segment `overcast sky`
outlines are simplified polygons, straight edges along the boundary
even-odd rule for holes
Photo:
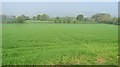
[[[3,2],[2,7],[3,14],[8,15],[19,15],[23,14],[29,16],[34,16],[34,15],[46,13],[47,14],[50,16],[75,16],[79,14],[84,14],[84,15],[89,17],[93,15],[93,14],[100,13],[108,13],[112,15],[113,16],[117,17],[118,15],[118,3],[116,2]]]

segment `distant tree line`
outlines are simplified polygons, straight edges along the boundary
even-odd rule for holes
[[[33,21],[34,20],[46,21],[49,20],[49,16],[46,14],[39,15],[41,14],[38,15],[33,17]]]
[[[100,23],[110,24],[114,24],[118,25],[118,18],[114,17],[112,18],[110,14],[100,13],[101,14],[96,14],[92,16],[92,19],[97,22]]]
[[[30,18],[24,15],[18,16],[10,16],[2,15],[2,23],[24,23],[24,21],[29,20],[30,20]]]
[[[2,15],[2,23],[23,23],[27,20],[31,20],[44,21],[53,21],[55,23],[82,23],[80,22],[85,23],[85,21],[90,21],[94,23],[94,22],[107,24],[111,24],[120,25],[118,22],[120,21],[120,18],[114,17],[113,18],[110,14],[104,13],[99,13],[97,14],[96,14],[91,17],[87,17],[87,18],[83,16],[85,15],[81,14],[80,14],[75,17],[66,16],[62,17],[56,16],[58,17],[50,17],[46,14],[39,14],[36,16],[34,16],[31,18],[28,16],[23,15],[19,16],[10,16]]]

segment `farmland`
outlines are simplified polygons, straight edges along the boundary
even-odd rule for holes
[[[118,27],[117,25],[101,24],[3,24],[3,31],[2,37],[3,35],[2,43],[3,41],[3,45],[2,52],[3,50],[2,59],[3,59],[2,64],[5,65],[18,64],[22,65],[27,64],[33,65],[32,64],[36,65],[53,64],[68,64],[66,65],[73,64],[77,65],[84,64],[117,64],[118,56],[117,57],[118,51]]]

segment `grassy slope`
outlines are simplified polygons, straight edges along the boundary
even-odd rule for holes
[[[117,26],[113,25],[99,24],[4,24],[3,27],[3,64],[117,64],[117,52],[118,48],[117,43],[117,39],[118,35]]]

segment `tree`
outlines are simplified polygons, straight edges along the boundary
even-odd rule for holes
[[[34,20],[37,20],[37,17],[35,16],[34,15],[32,19]]]
[[[56,24],[57,22],[60,23],[62,22],[62,18],[60,17],[56,17],[55,22],[56,20]]]
[[[114,17],[113,19],[112,17],[112,23],[114,24],[118,24],[118,18]]]
[[[29,20],[30,18],[28,16],[22,15],[20,16],[22,17],[26,20]]]
[[[37,20],[46,21],[50,18],[49,17],[47,14],[43,14],[41,15],[37,15]]]
[[[43,21],[47,21],[49,18],[50,17],[46,14],[42,14],[41,18],[42,17],[41,21],[42,20]]]
[[[16,23],[17,22],[15,16],[11,16],[1,15],[2,19],[1,17],[2,21],[2,23]]]
[[[16,19],[17,23],[25,23],[23,22],[27,19],[23,16],[18,16]]]
[[[8,17],[5,15],[1,15],[2,24],[3,23],[7,23]]]
[[[61,19],[59,18],[61,17],[56,17],[57,20]]]
[[[112,19],[110,14],[102,13],[98,13],[100,14],[96,14],[92,16],[92,18],[93,20],[98,22],[99,23],[111,23]]]
[[[71,17],[67,16],[62,18],[64,24],[65,22],[69,23],[73,21],[74,21],[74,17]]]
[[[41,20],[41,15],[36,15],[38,16],[33,18],[36,19],[37,17],[37,20]]]
[[[78,15],[76,18],[77,21],[83,21],[84,19],[84,15],[80,14],[82,15]]]

